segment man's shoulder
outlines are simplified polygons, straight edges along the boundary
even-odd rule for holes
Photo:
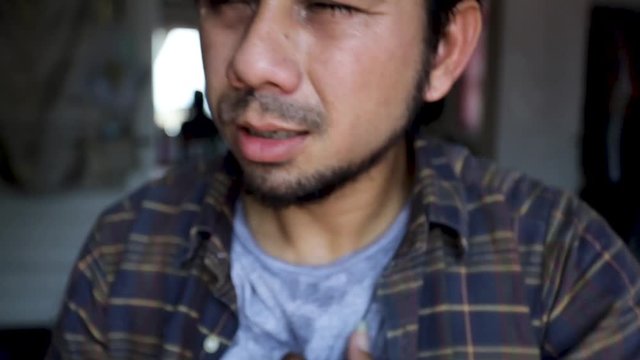
[[[188,275],[184,267],[191,260],[194,253],[200,247],[203,228],[220,232],[229,221],[229,207],[233,204],[227,204],[230,195],[223,194],[233,182],[224,170],[223,159],[207,163],[192,164],[171,168],[162,176],[145,184],[103,211],[96,221],[79,254],[74,271],[74,278],[88,278],[94,287],[100,285],[95,295],[104,299],[114,296],[136,284],[141,284],[148,281],[162,281],[168,277],[183,277]],[[163,294],[146,294],[152,297]]]
[[[622,354],[621,349],[629,349],[628,354],[637,353],[638,304],[640,300],[640,266],[621,240],[601,217],[572,193],[558,189],[518,172],[500,169],[495,163],[475,156],[460,146],[434,141],[423,149],[431,154],[430,166],[424,170],[424,180],[435,179],[435,189],[425,195],[430,202],[434,197],[440,204],[436,209],[460,221],[450,221],[444,225],[455,226],[463,232],[455,263],[451,263],[459,272],[465,284],[470,284],[468,293],[471,299],[482,299],[483,306],[487,299],[502,301],[499,306],[518,304],[526,306],[526,319],[531,321],[533,333],[543,346],[542,351],[556,357],[605,358],[607,354]],[[442,232],[435,239],[457,240],[450,231]],[[478,310],[471,310],[471,314],[476,315]]]
[[[579,236],[590,236],[588,232],[596,232],[602,237],[615,237],[604,220],[586,204],[571,192],[548,185],[537,179],[521,172],[502,168],[494,161],[474,155],[465,147],[436,140],[433,146],[437,146],[454,174],[450,185],[458,188],[457,192],[464,211],[469,219],[470,226],[480,226],[478,219],[485,218],[485,222],[498,217],[505,227],[514,232],[519,241],[546,242],[566,239],[568,234]]]
[[[186,242],[190,229],[197,221],[203,207],[215,197],[225,190],[231,180],[224,173],[221,158],[207,162],[193,163],[173,167],[169,169],[161,176],[146,183],[105,209],[96,221],[87,246],[102,246],[125,245],[133,239],[144,241],[155,238],[176,242]]]
[[[86,337],[108,347],[124,344],[122,334],[138,334],[159,344],[174,344],[178,339],[159,332],[168,318],[181,325],[185,320],[193,336],[198,335],[195,348],[200,347],[204,339],[200,332],[206,335],[216,327],[217,317],[204,319],[197,315],[203,302],[190,296],[177,296],[176,291],[184,290],[185,294],[209,296],[208,291],[223,278],[224,264],[208,265],[208,258],[217,259],[217,243],[204,237],[197,226],[205,219],[215,222],[220,211],[220,193],[230,182],[218,162],[181,166],[168,170],[165,175],[149,182],[105,210],[98,218],[81,251],[72,271],[63,308],[58,331],[75,335],[79,329],[88,329]],[[214,304],[207,308],[220,309],[220,305]],[[182,344],[190,347],[193,343],[189,341]],[[177,353],[172,349],[170,358]]]
[[[438,146],[446,164],[453,169],[453,175],[446,187],[456,194],[455,202],[461,213],[463,234],[466,241],[468,263],[483,269],[518,269],[526,284],[537,291],[550,284],[560,285],[564,276],[581,276],[596,271],[594,267],[608,264],[601,278],[596,282],[608,287],[607,279],[634,279],[640,271],[636,260],[619,237],[602,217],[573,193],[547,185],[536,179],[516,171],[504,170],[491,161],[477,157],[460,146],[442,143],[433,146]],[[618,287],[612,291],[633,293],[628,284],[616,283]],[[561,288],[546,289],[550,293],[561,292]]]

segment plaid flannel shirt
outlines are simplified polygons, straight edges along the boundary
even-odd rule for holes
[[[610,359],[625,360],[640,359],[640,267],[628,250],[599,216],[569,194],[550,188],[517,173],[500,171],[491,163],[475,158],[462,148],[419,135],[414,141],[416,176],[410,225],[402,244],[376,285],[374,298],[382,307],[385,319],[386,347],[389,359]],[[48,357],[54,359],[219,359],[231,343],[238,325],[236,295],[230,277],[229,254],[234,203],[240,193],[241,181],[235,164],[229,156],[217,165],[202,165],[174,171],[151,183],[101,214],[74,268]]]

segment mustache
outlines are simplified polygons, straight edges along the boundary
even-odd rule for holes
[[[242,115],[246,112],[250,105],[256,104],[262,113],[274,116],[287,123],[298,127],[302,127],[311,131],[315,131],[320,132],[324,130],[326,125],[326,117],[323,111],[312,106],[295,103],[284,99],[278,95],[258,93],[252,90],[245,91],[236,91],[224,93],[221,97],[218,103],[218,118],[222,124],[231,124],[238,121]]]

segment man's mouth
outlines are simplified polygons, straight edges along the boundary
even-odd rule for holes
[[[292,129],[288,129],[272,124],[268,125],[264,124],[261,126],[239,126],[238,138],[237,138],[240,154],[247,160],[258,163],[268,163],[272,164],[288,162],[300,155],[309,137],[310,132],[304,130]]]
[[[288,139],[305,134],[305,132],[299,131],[277,130],[269,131],[259,130],[249,127],[241,128],[252,136],[268,139],[280,140],[284,140]]]

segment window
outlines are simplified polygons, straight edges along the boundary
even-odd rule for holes
[[[193,102],[195,90],[204,91],[205,84],[198,31],[194,29],[176,28],[166,33],[162,30],[155,34],[155,40],[162,43],[153,64],[153,100],[155,112],[155,123],[170,136],[178,135],[181,124],[189,117],[189,110]]]

